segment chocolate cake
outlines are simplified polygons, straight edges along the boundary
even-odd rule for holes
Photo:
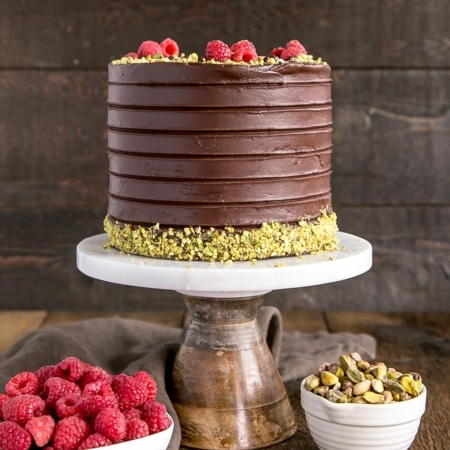
[[[179,260],[240,261],[322,252],[336,249],[336,217],[332,210],[330,189],[332,133],[330,66],[306,56],[285,61],[276,57],[247,62],[201,60],[194,54],[187,57],[125,57],[110,64],[108,70],[108,142],[110,182],[108,212],[104,225],[113,247],[128,253],[151,257]]]

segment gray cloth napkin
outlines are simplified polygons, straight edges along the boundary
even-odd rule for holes
[[[55,364],[68,356],[75,356],[88,363],[102,367],[112,373],[125,373],[132,374],[140,370],[146,370],[154,377],[158,385],[158,401],[165,404],[169,413],[174,420],[175,428],[169,450],[179,450],[181,439],[180,426],[167,390],[174,358],[183,332],[182,328],[175,328],[142,321],[114,317],[110,318],[91,319],[73,323],[44,327],[28,334],[13,345],[4,355],[0,356],[0,388],[2,392],[8,379],[21,371],[34,371],[44,365]],[[324,332],[316,333],[282,332],[281,315],[275,307],[263,306],[260,310],[258,322],[274,357],[284,382],[302,378],[316,370],[323,361],[336,362],[340,354],[357,351],[369,359],[374,359],[376,351],[376,342],[372,337],[364,334],[336,333],[331,334]]]

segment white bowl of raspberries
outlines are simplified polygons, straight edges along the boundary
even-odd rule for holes
[[[0,450],[31,450],[41,448],[47,450],[84,450],[113,445],[116,450],[126,450],[148,448],[155,450],[166,450],[173,434],[173,421],[166,411],[165,405],[156,401],[157,385],[152,376],[143,370],[131,375],[122,374],[112,375],[102,368],[83,362],[75,357],[67,357],[57,364],[42,367],[34,372],[22,372],[12,377],[5,386],[5,392],[0,395]]]

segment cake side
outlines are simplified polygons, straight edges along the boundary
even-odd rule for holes
[[[305,254],[319,254],[337,249],[336,234],[338,230],[336,214],[325,209],[318,217],[313,220],[305,218],[294,224],[276,222],[264,223],[260,226],[242,230],[238,230],[232,227],[225,227],[221,229],[199,227],[161,228],[158,223],[153,226],[137,226],[119,222],[107,216],[104,221],[104,227],[109,237],[111,246],[127,253],[154,258],[169,259],[181,261],[192,261],[196,260],[213,262],[246,261],[255,261],[263,259],[278,257],[299,256]]]
[[[336,246],[336,217],[331,208],[331,89],[330,68],[326,64],[291,61],[265,64],[237,64],[156,60],[143,63],[110,64],[108,70],[108,144],[110,180],[108,211],[105,227],[113,246],[127,252],[151,257],[187,260],[250,260],[331,250]]]

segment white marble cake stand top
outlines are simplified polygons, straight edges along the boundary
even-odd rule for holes
[[[324,284],[343,280],[363,274],[372,267],[372,245],[362,238],[346,233],[338,232],[339,250],[318,255],[307,255],[296,257],[275,258],[256,262],[234,262],[230,264],[222,263],[171,261],[124,254],[114,249],[104,248],[109,239],[106,234],[95,235],[80,242],[77,247],[77,265],[80,271],[93,278],[109,282],[125,285],[158,289],[174,290],[184,295],[214,298],[234,298],[263,295],[273,290],[304,287]]]

